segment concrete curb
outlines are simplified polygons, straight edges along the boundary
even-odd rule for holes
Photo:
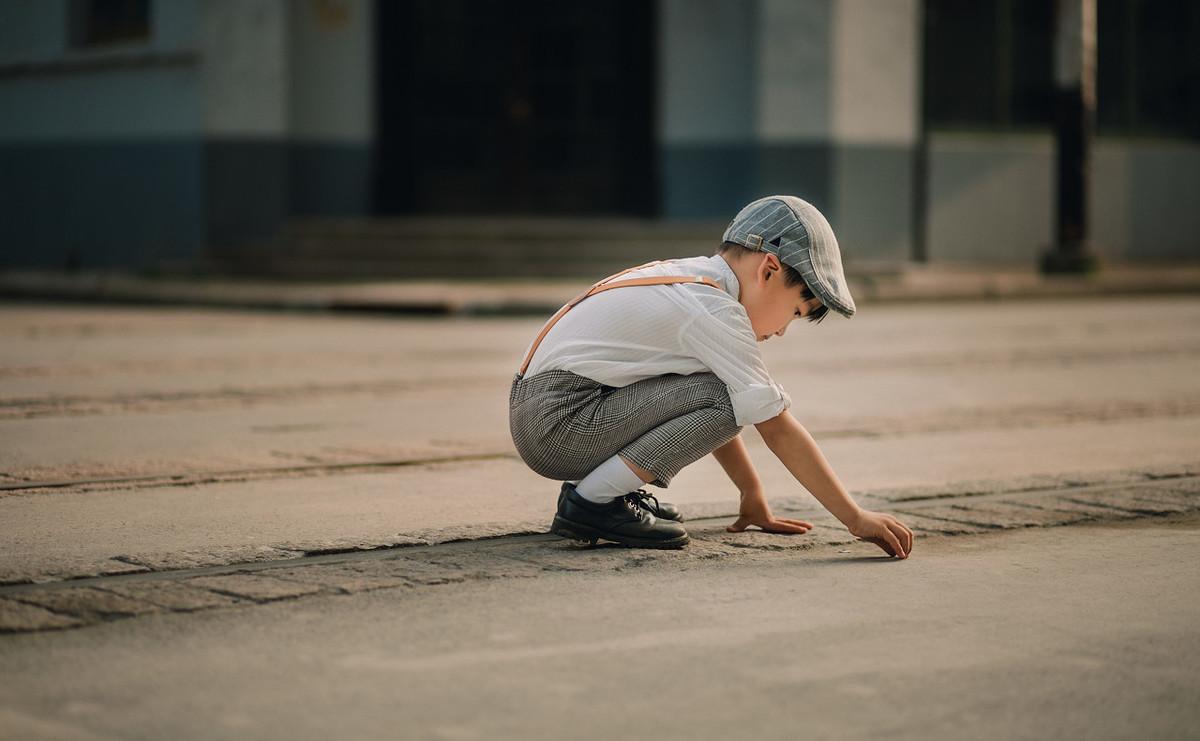
[[[766,564],[780,558],[802,558],[831,552],[883,557],[875,547],[857,540],[828,515],[809,518],[815,526],[807,536],[783,536],[757,532],[727,534],[722,521],[692,526],[692,542],[680,551],[653,551],[606,546],[586,548],[550,535],[512,535],[485,541],[448,542],[438,545],[214,568],[109,576],[48,585],[23,585],[0,588],[0,633],[24,633],[75,628],[152,614],[254,606],[321,595],[352,595],[378,589],[425,589],[478,580],[546,577],[563,572],[604,572],[643,568],[652,562],[679,569],[697,568],[719,560]],[[1193,476],[1125,484],[996,495],[968,495],[965,499],[912,503],[897,511],[919,538],[971,536],[1029,527],[1041,528],[1157,517],[1188,516],[1200,510],[1200,479]]]
[[[535,520],[509,521],[464,525],[454,525],[399,532],[385,538],[335,537],[313,540],[292,540],[250,544],[212,549],[180,550],[165,552],[128,552],[93,561],[72,563],[60,570],[8,571],[0,574],[0,597],[7,590],[87,582],[91,580],[136,574],[218,571],[280,563],[308,563],[347,554],[424,549],[456,543],[481,542],[547,533],[550,513]],[[1095,489],[1116,489],[1134,491],[1143,486],[1194,482],[1200,484],[1200,464],[1168,464],[1131,470],[1103,472],[1065,472],[1017,477],[1009,479],[959,480],[942,484],[873,489],[853,492],[854,499],[868,509],[890,512],[908,511],[913,507],[950,507],[997,498],[1020,497],[1031,493],[1041,496],[1064,496]],[[810,495],[770,498],[771,510],[815,520],[831,518]],[[684,509],[689,523],[716,519],[728,522],[737,516],[736,503],[723,500],[691,503]],[[835,522],[835,528],[844,536],[844,528]]]

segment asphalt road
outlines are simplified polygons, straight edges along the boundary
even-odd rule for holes
[[[1174,517],[923,539],[910,560],[890,560],[863,542],[836,549],[758,551],[753,558],[684,560],[684,553],[667,553],[644,563],[622,548],[623,568],[514,572],[510,578],[488,578],[188,613],[162,613],[71,630],[0,636],[0,734],[7,738],[270,739],[385,738],[456,739],[517,738],[897,738],[902,739],[1191,738],[1200,719],[1200,571],[1200,513]]]

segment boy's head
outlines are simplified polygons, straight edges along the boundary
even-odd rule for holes
[[[830,309],[849,317],[855,313],[856,307],[847,287],[837,242],[828,223],[816,208],[795,196],[780,195],[758,199],[742,209],[726,228],[718,254],[722,255],[738,275],[741,291],[738,299],[745,307],[759,341],[785,332],[788,323],[797,316],[820,322]]]

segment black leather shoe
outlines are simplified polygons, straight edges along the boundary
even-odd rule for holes
[[[569,482],[565,482],[560,495],[558,508],[550,531],[563,537],[593,543],[602,539],[633,547],[658,548],[681,548],[689,542],[689,535],[680,523],[657,517],[637,503],[638,499],[630,496],[618,497],[609,503],[599,504],[583,499]]]
[[[659,518],[671,520],[682,523],[685,519],[674,504],[666,502],[659,502],[656,497],[643,489],[624,495],[632,500],[642,508]],[[558,498],[558,505],[561,509],[563,499],[567,491],[565,485]]]
[[[644,489],[640,489],[625,496],[633,500],[640,506],[659,518],[672,520],[678,522],[683,522],[684,518],[678,509],[674,504],[666,502],[659,502],[655,496]]]

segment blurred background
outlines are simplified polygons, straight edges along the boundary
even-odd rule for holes
[[[712,253],[724,225],[745,202],[772,193],[798,194],[826,212],[840,238],[848,268],[919,263],[1033,264],[1056,240],[1056,3],[1045,0],[580,0],[570,2],[455,0],[0,0],[0,269],[117,270],[293,276],[592,275],[639,260]],[[1084,163],[1088,249],[1111,261],[1195,261],[1200,253],[1200,4],[1189,0],[1095,0],[1095,135]]]
[[[878,738],[1196,738],[1200,710],[1200,236],[1200,0],[0,0],[0,681],[0,725],[0,738]],[[873,544],[856,542],[754,432],[742,435],[774,513],[815,523],[808,537],[726,532],[743,498],[714,456],[704,456],[656,495],[683,508],[694,543],[678,553],[579,548],[548,533],[561,483],[536,475],[516,452],[509,425],[511,381],[548,317],[599,278],[653,259],[713,254],[726,224],[747,201],[780,192],[814,202],[835,226],[858,311],[852,321],[794,322],[785,339],[762,343],[762,360],[846,489],[864,508],[894,513],[918,533],[917,558],[891,564]],[[783,716],[800,696],[820,712]]]

